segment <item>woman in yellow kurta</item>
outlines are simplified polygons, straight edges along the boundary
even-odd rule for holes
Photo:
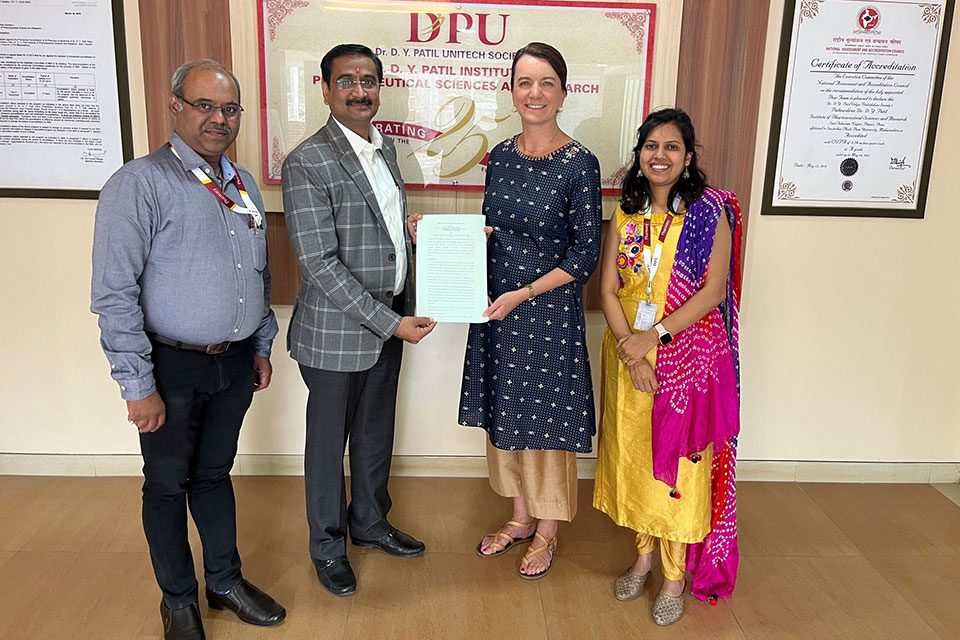
[[[671,486],[655,477],[652,420],[655,392],[659,389],[657,360],[658,350],[672,341],[674,336],[708,318],[726,299],[731,248],[731,226],[724,215],[716,215],[715,233],[701,287],[691,287],[687,299],[668,302],[678,244],[688,220],[686,206],[704,196],[705,180],[697,165],[694,130],[686,114],[673,108],[652,113],[640,128],[635,160],[624,184],[624,197],[607,230],[602,257],[601,300],[608,326],[602,348],[602,425],[593,505],[608,514],[617,524],[636,530],[637,560],[615,583],[615,596],[622,601],[639,597],[653,564],[653,553],[659,547],[665,581],[652,614],[659,625],[671,624],[682,617],[687,545],[701,542],[711,531],[711,470],[714,442],[676,459],[676,481]],[[670,365],[678,368],[701,366],[697,358],[680,359]],[[693,224],[703,225],[702,216],[694,216]],[[730,356],[719,348],[719,358]]]

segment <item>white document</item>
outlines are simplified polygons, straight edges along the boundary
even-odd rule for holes
[[[0,188],[99,190],[108,177],[123,164],[120,105],[111,0],[0,0]]]
[[[483,215],[436,214],[426,215],[418,222],[416,264],[416,297],[417,315],[429,317],[439,322],[482,323],[489,320],[481,315],[489,306],[487,292],[487,254]]]

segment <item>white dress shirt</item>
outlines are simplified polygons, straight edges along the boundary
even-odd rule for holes
[[[366,176],[372,187],[395,249],[396,259],[396,266],[394,295],[401,293],[403,289],[406,275],[405,222],[399,189],[386,163],[381,150],[383,138],[379,131],[371,124],[370,129],[370,142],[364,139],[334,118],[357,155]]]

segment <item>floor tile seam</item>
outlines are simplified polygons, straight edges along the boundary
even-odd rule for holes
[[[121,551],[99,550],[52,549],[34,549],[22,548],[14,554],[50,554],[73,555],[112,555],[116,554],[125,555],[145,555],[149,556],[149,550],[145,549],[141,551]]]
[[[477,557],[474,549],[463,551],[427,551],[422,557],[426,557],[442,555],[465,555],[471,557]],[[558,552],[558,557],[574,557],[578,558],[595,557],[604,557],[609,554],[595,553],[562,553]],[[520,553],[507,552],[509,553],[497,557],[509,557],[514,555],[519,559],[523,555]]]
[[[350,627],[350,621],[353,611],[354,604],[356,600],[356,593],[355,593],[345,597],[348,601],[348,609],[344,619],[343,626],[339,635],[335,636],[338,640],[345,640],[348,630]],[[343,599],[344,597],[338,597],[338,599]]]
[[[915,613],[923,624],[930,630],[934,637],[941,637],[939,633],[928,623],[922,612],[912,605],[901,593],[899,588],[867,557],[863,557],[867,563],[885,583],[889,585],[899,599],[911,610]]]
[[[835,520],[821,506],[804,488],[804,483],[797,482],[796,484],[803,494],[811,503],[835,528],[839,533],[863,555],[863,550],[844,530],[841,526],[840,523]]]
[[[751,636],[744,627],[736,613],[734,603],[736,595],[735,589],[732,595],[727,601],[727,605],[735,622],[740,630],[744,638],[750,640]]]
[[[936,630],[927,622],[922,613],[915,608],[910,602],[906,600],[895,585],[880,571],[878,567],[871,562],[867,556],[856,556],[865,560],[870,568],[887,584],[889,585],[899,599],[912,611],[916,614],[925,627],[929,629],[935,637],[940,637]],[[739,620],[736,614],[736,591],[729,601],[731,612],[739,625]],[[749,640],[754,637],[768,637],[762,633],[757,636],[752,636],[740,624],[742,630],[747,638]],[[816,559],[819,556],[805,556],[804,558]]]
[[[541,622],[543,630],[543,636],[546,640],[550,640],[549,630],[546,622],[547,618],[544,604],[544,600],[542,590],[542,581],[538,580],[535,585],[537,589],[539,601],[540,601]]]
[[[1,553],[10,553],[9,557],[0,561],[0,571],[2,571],[4,566],[9,562],[15,558],[18,552],[0,552]]]
[[[752,553],[746,554],[741,551],[740,558],[847,558],[866,557],[861,553],[856,553],[848,554],[840,553],[818,554],[756,554]]]

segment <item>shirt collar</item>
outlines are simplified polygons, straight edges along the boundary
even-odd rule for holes
[[[185,171],[191,171],[195,168],[199,168],[204,169],[208,168],[213,172],[213,168],[195,151],[183,141],[183,139],[174,131],[170,137],[169,143],[176,151],[180,158],[180,161]],[[225,155],[221,154],[220,159],[220,164],[225,184],[233,180],[236,174],[231,163]]]
[[[336,118],[331,116],[334,121],[340,127],[352,148],[358,156],[366,151],[370,155],[377,150],[381,149],[383,140],[382,136],[377,128],[371,124],[370,127],[370,140],[369,142],[347,127],[340,122]]]

